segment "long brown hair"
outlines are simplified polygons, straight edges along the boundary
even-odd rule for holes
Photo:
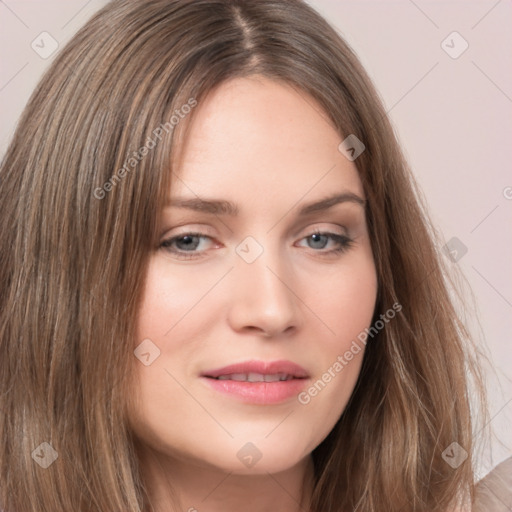
[[[343,138],[352,133],[367,147],[355,162],[367,197],[367,219],[378,276],[379,291],[375,319],[398,302],[403,311],[368,343],[356,389],[338,424],[313,453],[316,481],[310,510],[317,512],[445,511],[473,492],[472,429],[468,395],[467,369],[474,367],[466,347],[470,339],[452,304],[436,236],[382,105],[365,71],[348,45],[322,17],[301,0],[117,0],[100,10],[61,51],[38,85],[23,114],[1,166],[0,219],[2,246],[0,253],[0,506],[7,512],[136,512],[151,510],[126,414],[133,387],[135,325],[147,262],[154,245],[157,218],[170,185],[173,149],[204,96],[227,79],[257,74],[286,83],[315,99]],[[446,462],[442,452],[455,441],[469,456],[457,469]]]

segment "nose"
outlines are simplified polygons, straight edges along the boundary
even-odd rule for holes
[[[294,292],[294,280],[290,265],[279,256],[275,250],[272,254],[267,248],[255,261],[249,263],[238,257],[232,273],[232,286],[228,319],[231,326],[236,332],[246,332],[271,337],[290,334],[300,327],[299,299]]]

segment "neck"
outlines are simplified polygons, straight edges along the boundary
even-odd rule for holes
[[[275,473],[265,472],[253,475],[243,475],[198,463],[183,460],[152,452],[142,457],[142,469],[148,493],[154,512],[240,512],[269,512],[277,510],[284,512],[308,512],[313,484],[313,462],[311,456],[306,457],[295,466],[284,471]]]

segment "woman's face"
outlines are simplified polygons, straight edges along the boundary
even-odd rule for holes
[[[147,447],[176,461],[216,467],[237,473],[274,473],[297,465],[325,438],[340,417],[353,390],[361,366],[363,350],[353,348],[358,334],[370,325],[376,300],[377,280],[365,218],[363,188],[355,166],[337,149],[342,140],[313,99],[304,93],[266,79],[253,77],[226,82],[198,105],[180,157],[175,163],[168,205],[160,220],[160,248],[152,254],[139,318],[136,350],[139,406],[130,415],[136,435]],[[337,195],[339,199],[321,203]]]

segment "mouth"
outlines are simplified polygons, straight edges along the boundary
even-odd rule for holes
[[[309,376],[305,369],[299,365],[293,362],[285,360],[280,360],[267,362],[255,360],[250,360],[203,372],[201,376],[217,379],[224,379],[234,377],[230,380],[257,382],[265,381],[266,378],[272,378],[266,382],[272,382],[297,378],[308,378]]]
[[[281,403],[297,395],[305,386],[310,377],[305,369],[290,361],[275,361],[271,362],[253,361],[248,361],[204,372],[200,376],[210,388],[214,390],[244,403],[267,405]]]
[[[221,375],[217,377],[210,377],[219,380],[231,380],[241,382],[274,382],[285,381],[297,378],[292,375],[284,373],[271,374],[249,373],[232,373],[234,374]]]

